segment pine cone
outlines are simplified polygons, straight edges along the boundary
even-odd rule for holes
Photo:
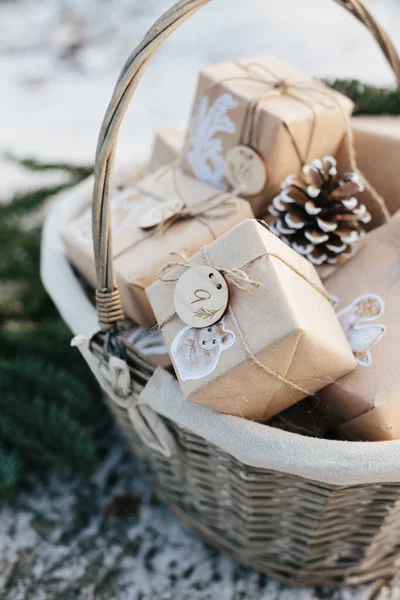
[[[297,252],[305,256],[315,265],[327,264],[336,264],[352,255],[352,244],[365,234],[364,225],[372,219],[364,204],[360,204],[354,195],[364,190],[363,184],[357,173],[352,172],[344,174],[342,179],[337,178],[336,160],[329,155],[320,160],[318,159],[303,168],[303,178],[291,174],[281,185],[282,191],[273,199],[269,212],[276,218],[271,225],[274,232]]]

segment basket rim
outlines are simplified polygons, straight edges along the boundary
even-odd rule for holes
[[[145,388],[147,403],[155,412],[215,444],[246,464],[300,476],[306,479],[332,485],[350,485],[400,482],[400,439],[377,442],[367,441],[363,442],[322,439],[310,437],[216,412],[202,406],[186,402],[181,394],[178,382],[166,371],[158,368],[155,374],[163,373],[177,383],[174,391],[178,394],[171,403],[159,398],[152,388],[153,377]],[[55,196],[51,207],[44,221],[41,251],[41,276],[43,284],[65,322],[74,334],[83,334],[90,337],[98,329],[96,309],[90,302],[67,258],[61,234],[65,226],[88,206],[88,197],[93,187],[93,175],[77,185]],[[225,428],[227,440],[243,441],[234,452],[229,444],[216,443],[216,426]],[[249,452],[249,446],[253,446],[253,452]],[[250,435],[253,443],[249,444]]]

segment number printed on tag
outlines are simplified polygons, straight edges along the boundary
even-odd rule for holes
[[[229,300],[229,290],[227,282],[223,276],[218,270],[211,267],[203,266],[195,266],[190,268],[182,274],[176,284],[174,292],[174,304],[176,312],[180,319],[186,324],[196,328],[201,328],[212,325],[220,320],[226,311]]]
[[[240,187],[239,195],[252,196],[258,194],[265,188],[268,178],[266,164],[262,157],[254,150],[251,147],[243,145],[237,145],[228,150],[225,158],[226,168],[226,176],[234,189]]]

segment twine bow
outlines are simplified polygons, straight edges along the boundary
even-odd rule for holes
[[[243,291],[248,291],[252,288],[258,288],[262,286],[261,283],[251,279],[244,270],[236,268],[229,269],[225,268],[219,268],[218,270],[225,278],[228,282]],[[178,281],[179,277],[170,278],[165,275],[168,271],[177,267],[192,268],[196,266],[188,261],[186,257],[182,254],[173,252],[171,255],[179,257],[181,261],[171,261],[160,268],[157,274],[157,279],[164,282],[174,282]],[[165,324],[165,322],[159,326],[161,329]],[[204,248],[201,253],[205,253]]]
[[[188,206],[184,197],[179,188],[177,177],[177,164],[178,160],[165,167],[158,176],[157,181],[171,172],[174,184],[174,190],[179,199],[181,200],[182,206],[174,211],[172,215],[167,209],[163,210],[163,204],[166,199],[155,193],[137,185],[136,190],[153,198],[160,203],[161,216],[161,220],[159,224],[149,231],[143,231],[141,237],[131,244],[119,252],[114,254],[114,259],[119,257],[127,251],[136,247],[146,239],[158,235],[163,235],[172,225],[178,221],[191,218],[195,219],[200,223],[207,228],[214,241],[216,238],[215,234],[209,222],[212,220],[225,218],[235,213],[238,209],[238,201],[236,196],[240,191],[240,187],[228,192],[223,192],[219,191],[194,205]]]
[[[257,260],[267,256],[271,258],[275,258],[279,260],[310,285],[323,297],[331,303],[331,298],[323,288],[316,284],[308,278],[284,258],[275,253],[264,252],[245,264],[241,269],[237,268],[219,268],[218,271],[234,286],[243,291],[249,291],[253,288],[258,288],[263,285],[259,282],[251,279],[244,270],[244,269]],[[252,351],[242,330],[230,303],[228,306],[228,312],[234,325],[245,352],[250,359],[259,369],[273,377],[281,383],[286,385],[308,397],[310,393],[308,390],[282,375],[260,361]],[[178,281],[179,277],[167,277],[166,273],[173,268],[177,267],[192,268],[198,266],[188,261],[186,257],[178,253],[170,253],[179,257],[181,261],[171,261],[159,269],[157,277],[159,281],[168,282],[174,282]],[[172,321],[177,315],[174,313],[157,325],[160,330],[168,323]],[[217,268],[212,265],[204,247],[201,252],[204,263],[213,268]]]
[[[253,99],[248,105],[241,132],[239,143],[253,147],[256,151],[259,146],[258,136],[261,130],[258,121],[264,103],[275,96],[278,95],[291,97],[309,108],[312,114],[312,121],[307,146],[303,155],[297,142],[295,135],[286,121],[281,121],[289,136],[293,147],[302,168],[310,162],[310,155],[317,124],[317,116],[316,106],[335,107],[339,110],[345,126],[344,146],[347,157],[348,170],[355,172],[364,183],[365,189],[383,223],[387,222],[390,217],[383,199],[358,168],[355,154],[353,136],[350,119],[343,106],[338,93],[319,82],[314,80],[295,80],[283,79],[264,64],[256,62],[245,64],[235,60],[235,65],[243,71],[243,75],[233,75],[219,80],[211,84],[205,93],[225,83],[233,81],[253,81],[261,84],[266,87],[266,93]]]
[[[182,203],[182,208],[178,209],[172,216],[168,217],[167,212],[160,223],[155,229],[156,233],[162,234],[178,221],[190,218],[194,218],[202,222],[201,219],[217,219],[224,218],[233,214],[238,208],[238,201],[234,198],[236,190],[228,193],[220,192],[193,206],[188,206]]]
[[[323,84],[314,80],[295,80],[283,79],[264,64],[253,62],[246,65],[236,60],[234,64],[243,71],[243,75],[234,75],[223,78],[210,85],[205,93],[222,84],[234,81],[253,81],[261,84],[266,87],[266,93],[256,97],[249,103],[243,125],[239,143],[257,148],[259,144],[256,138],[259,134],[258,119],[264,103],[277,95],[288,96],[308,107],[312,114],[312,121],[308,143],[303,156],[298,145],[296,138],[288,123],[283,120],[283,125],[288,133],[297,156],[302,167],[307,164],[317,124],[317,113],[314,105],[338,108],[343,118],[345,126],[346,150],[351,170],[358,172],[353,145],[353,138],[349,119],[336,93],[328,88]]]

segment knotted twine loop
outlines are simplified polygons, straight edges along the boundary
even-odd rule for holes
[[[160,224],[155,228],[154,233],[163,235],[176,221],[193,218],[204,224],[201,218],[208,219],[220,219],[231,215],[238,211],[238,202],[234,197],[238,191],[234,190],[228,193],[222,192],[209,197],[200,203],[191,207],[183,205],[181,209],[177,210],[172,217],[163,218]],[[213,232],[214,240],[215,236]]]
[[[258,288],[262,286],[262,284],[249,278],[249,276],[242,269],[232,268],[234,269],[220,268],[217,270],[234,286],[243,291],[248,291],[252,288]],[[157,274],[157,279],[164,282],[177,282],[180,277],[170,277],[166,276],[167,272],[177,267],[192,268],[198,266],[190,263],[184,255],[179,253],[171,253],[171,255],[176,256],[182,260],[178,261],[171,261],[160,268]],[[166,323],[164,322],[159,326],[160,330]],[[201,253],[205,252],[203,247]],[[172,315],[173,318],[176,315]]]
[[[220,191],[206,198],[192,206],[187,206],[186,201],[177,181],[177,168],[180,157],[160,171],[156,179],[158,181],[172,171],[174,186],[174,190],[182,203],[182,208],[180,208],[171,216],[167,210],[161,213],[162,220],[159,224],[149,231],[143,231],[142,237],[135,242],[114,255],[114,259],[119,257],[129,250],[131,250],[138,246],[146,239],[158,235],[163,235],[172,226],[178,221],[188,219],[195,219],[205,227],[209,232],[213,240],[216,240],[216,236],[212,227],[209,221],[228,217],[238,211],[239,206],[237,196],[241,190],[240,186],[228,192]],[[140,184],[135,187],[140,193],[145,194],[153,198],[160,203],[160,208],[163,209],[163,203],[166,199],[159,195],[151,191],[141,188]]]
[[[212,83],[205,92],[205,96],[210,91],[220,85],[234,81],[253,81],[261,84],[267,88],[267,93],[257,97],[249,103],[243,125],[239,143],[252,146],[256,151],[259,144],[256,138],[260,130],[258,126],[259,116],[264,103],[278,94],[291,97],[311,109],[313,119],[306,151],[303,158],[295,137],[289,125],[284,121],[283,124],[290,137],[292,144],[301,165],[305,165],[309,154],[316,128],[317,114],[313,102],[300,92],[320,94],[319,104],[327,106],[331,105],[329,100],[333,99],[338,102],[334,94],[317,82],[308,80],[292,81],[281,78],[265,65],[255,62],[246,65],[234,60],[235,65],[243,71],[244,75],[229,76]],[[255,68],[260,70],[256,73]]]
[[[233,285],[242,291],[249,292],[253,288],[258,288],[262,286],[260,282],[250,279],[244,269],[257,260],[267,256],[271,258],[275,258],[279,260],[310,285],[323,297],[331,304],[331,299],[327,292],[308,278],[283,257],[275,253],[265,252],[248,262],[240,269],[234,268],[230,269],[214,267],[211,262],[206,250],[204,248],[200,251],[206,265],[216,269]],[[241,328],[232,308],[231,303],[228,306],[228,312],[234,325],[245,352],[250,359],[259,369],[273,377],[282,384],[286,385],[296,391],[301,393],[305,396],[309,396],[310,392],[305,388],[297,384],[274,370],[260,361],[252,351]],[[157,275],[157,279],[164,282],[174,282],[178,281],[179,277],[169,277],[165,274],[174,267],[194,268],[199,265],[193,264],[188,261],[186,257],[177,253],[170,253],[179,257],[181,261],[172,261],[160,268]],[[174,313],[157,325],[161,331],[165,325],[173,320],[177,315]]]
[[[257,97],[249,103],[243,125],[239,143],[249,146],[256,150],[259,146],[258,137],[260,133],[259,119],[264,103],[278,94],[290,97],[308,107],[312,113],[312,122],[307,146],[303,157],[295,136],[288,123],[283,120],[283,125],[289,136],[293,147],[302,169],[310,161],[309,157],[316,129],[318,116],[315,107],[315,103],[308,98],[313,95],[319,97],[318,104],[323,107],[336,106],[340,112],[345,125],[345,149],[350,170],[356,173],[360,178],[382,216],[383,222],[389,221],[390,217],[384,200],[357,167],[353,136],[350,120],[336,92],[330,89],[323,84],[314,80],[287,80],[280,77],[265,65],[255,62],[243,64],[239,61],[235,61],[235,65],[244,71],[244,75],[230,76],[222,79],[210,85],[205,94],[219,85],[234,81],[254,81],[267,87],[267,93]],[[177,161],[182,161],[183,155]]]

